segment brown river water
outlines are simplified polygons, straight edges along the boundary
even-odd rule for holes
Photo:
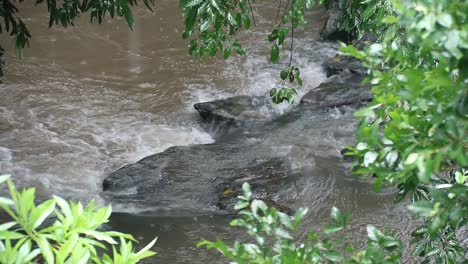
[[[256,6],[258,27],[239,36],[247,50],[247,57],[235,57],[225,61],[221,58],[194,59],[188,55],[187,44],[181,37],[183,26],[177,0],[159,0],[153,14],[142,8],[135,8],[136,30],[132,33],[123,19],[106,20],[100,25],[89,23],[87,15],[80,18],[75,27],[47,29],[48,18],[45,5],[37,7],[27,4],[19,4],[23,21],[28,24],[32,35],[31,48],[26,49],[22,61],[15,56],[11,39],[2,34],[1,43],[7,51],[4,84],[0,85],[0,174],[10,174],[20,187],[35,186],[40,199],[54,194],[83,201],[93,199],[105,203],[100,197],[103,179],[118,168],[173,146],[214,143],[214,139],[200,124],[197,114],[193,108],[194,103],[229,97],[235,95],[266,95],[275,84],[281,66],[268,63],[268,30],[276,13],[275,6]],[[350,212],[353,219],[351,231],[354,237],[363,237],[367,223],[397,231],[404,238],[408,232],[409,217],[402,212],[405,206],[393,206],[391,190],[376,194],[368,183],[348,176],[342,168],[339,150],[344,146],[353,142],[354,121],[351,113],[328,113],[316,121],[317,133],[303,134],[299,127],[295,136],[282,135],[272,136],[268,140],[279,144],[275,150],[289,156],[294,167],[321,180],[305,180],[302,195],[294,201],[294,206],[311,208],[311,213],[305,221],[304,229],[316,228],[325,224],[330,207],[334,205]],[[130,205],[115,205],[116,212],[109,223],[110,228],[132,233],[143,242],[159,237],[156,248],[158,255],[146,263],[228,263],[215,253],[195,248],[195,244],[202,238],[242,239],[243,231],[227,226],[232,217],[217,213],[198,215],[159,213],[142,214]],[[324,15],[322,11],[313,11],[308,16],[309,24],[297,36],[295,62],[301,69],[305,85],[301,95],[315,87],[327,78],[320,63],[336,54],[336,44],[317,42]],[[274,108],[274,116],[288,111],[295,106],[279,105]],[[283,64],[288,60],[287,53],[282,56]]]

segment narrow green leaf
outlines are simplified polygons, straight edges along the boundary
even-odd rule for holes
[[[270,59],[272,62],[278,62],[279,60],[279,48],[277,44],[274,44],[271,46]]]
[[[50,214],[54,211],[55,207],[55,201],[53,200],[48,200],[38,206],[31,211],[30,220],[32,224],[33,229],[35,229],[41,225],[46,218],[50,216]]]

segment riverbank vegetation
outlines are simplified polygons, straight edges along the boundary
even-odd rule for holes
[[[277,20],[268,37],[271,63],[278,63],[282,50],[289,49],[289,59],[278,75],[279,85],[271,89],[270,95],[275,103],[293,102],[298,89],[303,85],[300,70],[294,63],[294,31],[307,22],[305,16],[306,10],[318,5],[334,9],[341,14],[340,30],[347,32],[347,36],[357,40],[366,35],[375,36],[375,40],[358,47],[343,43],[341,52],[359,59],[369,71],[365,82],[372,86],[373,100],[369,105],[355,114],[359,121],[356,144],[350,147],[346,155],[353,155],[357,160],[352,172],[372,180],[376,192],[383,186],[394,186],[398,191],[394,202],[410,202],[409,208],[420,225],[412,232],[413,239],[411,249],[401,248],[401,242],[369,225],[367,249],[357,249],[341,240],[323,239],[313,230],[305,237],[296,233],[306,210],[298,210],[295,216],[289,216],[268,207],[260,201],[250,201],[249,190],[246,184],[238,207],[241,217],[233,221],[233,225],[245,228],[256,244],[235,242],[233,246],[228,246],[221,240],[214,242],[202,241],[199,246],[215,248],[229,259],[238,263],[321,263],[325,261],[351,263],[397,263],[403,251],[410,251],[426,263],[463,263],[466,259],[466,246],[461,245],[462,231],[467,229],[468,211],[468,138],[466,133],[468,124],[468,2],[445,0],[365,0],[361,1],[339,0],[289,0],[279,2]],[[245,51],[235,35],[238,31],[251,28],[256,23],[252,0],[225,1],[213,0],[181,0],[185,29],[182,35],[188,42],[188,53],[197,57],[222,55],[226,60],[233,54],[244,55]],[[76,16],[89,11],[92,21],[100,22],[105,15],[124,17],[132,29],[134,21],[130,9],[138,1],[66,1],[59,8],[54,1],[46,1],[51,18],[50,26],[58,23],[69,27]],[[15,37],[15,44],[19,52],[26,47],[31,36],[23,22],[15,17],[19,9],[3,4],[4,29]],[[346,230],[347,216],[334,208],[331,213],[333,225],[324,228],[323,233],[328,234]],[[17,236],[13,239],[23,242],[17,249],[32,249],[30,239]],[[40,254],[47,258],[49,250],[39,244]],[[6,247],[14,248],[10,242],[2,242],[4,253]],[[12,203],[2,200],[4,211]],[[1,226],[5,231],[14,226],[7,223]],[[7,236],[0,236],[1,241],[11,241]],[[153,1],[143,1],[150,9]],[[47,202],[56,205],[58,199]],[[128,237],[111,233],[120,238]]]
[[[80,202],[67,202],[58,195],[35,206],[35,187],[22,190],[17,189],[8,175],[0,176],[0,184],[7,183],[10,197],[0,197],[0,206],[7,215],[11,221],[0,224],[0,263],[8,264],[19,263],[82,263],[125,264],[137,263],[143,259],[157,254],[149,249],[156,243],[155,239],[136,253],[134,244],[135,240],[131,235],[113,231],[99,231],[103,224],[107,223],[112,211],[111,206],[104,208],[97,208],[93,201],[84,207]],[[109,253],[109,246],[112,249]]]

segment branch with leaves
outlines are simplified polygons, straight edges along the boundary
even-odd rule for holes
[[[46,3],[49,16],[49,27],[56,25],[60,25],[64,27],[74,26],[75,19],[85,13],[90,13],[90,23],[101,23],[106,16],[113,18],[116,16],[124,17],[131,30],[134,30],[135,22],[130,8],[138,4],[139,0],[66,0],[62,1],[52,0],[36,0],[35,5],[40,5]],[[15,46],[18,56],[22,57],[24,48],[29,47],[29,42],[32,36],[26,24],[19,18],[19,10],[14,1],[8,0],[2,0],[0,3],[0,18],[4,18],[0,22],[0,33],[9,33],[14,39]],[[151,11],[154,6],[154,0],[142,0],[143,4]],[[3,77],[3,72],[4,60],[0,61],[0,78]],[[4,51],[0,45],[0,57],[3,57]],[[25,0],[18,0],[19,4]]]
[[[324,238],[314,231],[308,232],[305,238],[301,239],[299,229],[303,220],[307,214],[307,209],[298,209],[294,215],[289,215],[279,211],[275,208],[269,207],[261,200],[252,200],[250,187],[248,183],[243,183],[243,194],[236,205],[236,209],[239,210],[239,217],[231,222],[231,226],[243,228],[251,237],[253,242],[242,243],[236,240],[232,246],[228,246],[223,240],[219,239],[213,242],[204,240],[199,243],[197,247],[204,247],[208,249],[215,249],[228,259],[237,263],[305,263],[309,264],[316,263],[360,263],[365,264],[398,263],[401,256],[401,242],[389,235],[385,234],[373,226],[367,226],[368,239],[366,248],[360,250],[354,245],[347,242],[346,231],[348,227],[349,215],[341,212],[336,208],[332,208],[330,216],[332,222],[323,228]]]
[[[183,11],[184,17],[185,30],[182,36],[185,39],[190,39],[188,46],[189,53],[196,57],[211,56],[215,56],[218,52],[222,52],[225,59],[229,58],[233,52],[239,55],[245,55],[245,51],[235,36],[236,33],[243,29],[250,29],[252,19],[255,25],[255,17],[252,5],[251,0],[233,0],[229,1],[213,0],[181,0],[180,4]],[[329,1],[322,0],[318,1],[310,0],[288,0],[284,7],[282,4],[283,0],[279,1],[277,20],[280,13],[282,13],[279,25],[274,29],[268,37],[269,42],[273,43],[270,50],[270,61],[277,63],[280,59],[280,51],[285,45],[285,40],[289,36],[291,40],[289,46],[290,52],[290,56],[288,64],[280,73],[280,86],[271,89],[270,94],[275,103],[280,103],[284,101],[292,103],[297,92],[296,88],[302,87],[303,83],[300,74],[300,70],[298,66],[293,65],[294,43],[294,31],[300,26],[306,24],[305,15],[306,10],[311,8],[318,3],[323,5]]]
[[[111,207],[98,209],[92,200],[86,207],[79,202],[68,202],[60,197],[56,196],[35,206],[35,188],[30,188],[22,190],[17,190],[9,176],[0,176],[0,184],[7,183],[11,197],[0,197],[0,208],[10,217],[12,221],[0,224],[0,263],[45,263],[54,264],[70,263],[129,264],[136,263],[157,253],[150,250],[157,240],[155,239],[136,253],[134,245],[135,240],[131,235],[113,231],[98,231],[103,224],[107,223],[112,211]],[[107,253],[111,245],[112,254]],[[54,222],[46,225],[46,220]]]

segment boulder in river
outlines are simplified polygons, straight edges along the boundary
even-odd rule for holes
[[[328,81],[321,84],[307,93],[301,100],[301,105],[305,105],[310,107],[323,108],[330,108],[347,105],[366,103],[373,99],[370,90],[370,86],[362,84],[363,76],[352,74],[339,74],[341,75],[332,76]]]
[[[238,200],[237,196],[242,195],[242,186],[244,182],[248,182],[250,184],[252,191],[252,199],[259,199],[285,213],[292,214],[293,210],[288,207],[277,202],[276,192],[277,194],[277,188],[283,184],[288,177],[288,169],[284,160],[279,158],[274,158],[264,161],[257,161],[252,164],[248,164],[247,167],[231,170],[227,170],[224,177],[218,177],[214,179],[215,185],[218,195],[218,201],[217,206],[221,209],[226,209],[231,212],[235,211],[234,206]]]
[[[363,66],[361,61],[355,58],[350,56],[336,55],[329,60],[324,63],[324,67],[326,71],[327,77],[345,72],[355,73],[361,75],[367,75],[367,69]]]
[[[330,8],[327,12],[327,17],[320,33],[321,38],[325,40],[336,41],[341,41],[346,43],[350,43],[353,38],[351,33],[340,28],[340,24],[342,19],[342,15],[340,10],[336,7],[337,8]]]
[[[145,158],[133,164],[128,165],[116,171],[103,181],[104,197],[117,203],[122,202],[127,203],[135,202],[144,207],[150,208],[181,209],[199,213],[205,211],[220,209],[225,212],[235,213],[234,205],[238,200],[237,196],[241,194],[241,187],[244,182],[248,182],[252,185],[253,198],[263,200],[269,204],[275,205],[279,209],[290,213],[291,209],[277,201],[279,190],[284,184],[289,176],[287,163],[284,159],[275,157],[269,158],[257,158],[243,164],[228,160],[216,162],[211,159],[219,159],[220,151],[225,151],[223,147],[213,144],[185,147],[173,147],[163,152]],[[232,156],[245,156],[241,152]],[[211,157],[204,157],[211,153]]]
[[[223,124],[234,126],[239,126],[247,122],[253,122],[261,120],[266,120],[269,118],[268,111],[269,104],[266,100],[267,98],[259,96],[237,96],[229,98],[195,104],[194,107],[199,113],[203,120],[213,123],[216,126]]]

